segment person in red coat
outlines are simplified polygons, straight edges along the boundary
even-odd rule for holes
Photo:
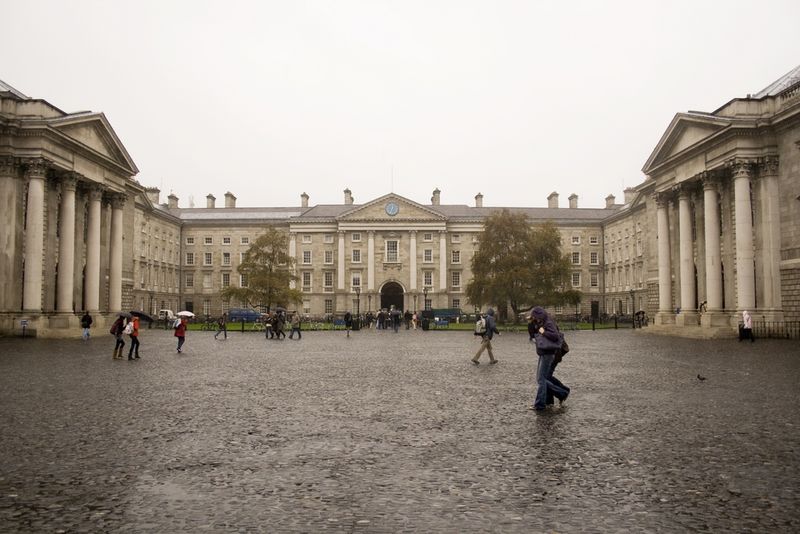
[[[175,328],[174,336],[178,338],[177,348],[177,352],[180,353],[182,352],[182,347],[185,341],[185,335],[187,328],[187,321],[186,317],[181,317]]]

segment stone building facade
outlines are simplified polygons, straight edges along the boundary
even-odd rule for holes
[[[236,207],[236,197],[228,191],[220,208],[211,194],[204,208],[181,208],[173,194],[162,204],[158,188],[144,188],[133,178],[139,171],[102,113],[66,113],[43,100],[31,99],[0,81],[0,333],[19,333],[23,324],[31,334],[43,336],[77,335],[79,313],[88,309],[102,326],[120,310],[139,309],[155,314],[161,309],[189,309],[200,315],[215,316],[240,303],[223,302],[219,290],[244,283],[236,269],[251,242],[270,226],[286,232],[303,298],[299,310],[312,315],[371,310],[394,305],[403,309],[456,308],[472,311],[464,291],[472,275],[470,263],[486,218],[502,207],[485,207],[480,192],[471,206],[441,203],[441,192],[436,188],[429,202],[421,203],[392,193],[358,204],[347,189],[341,204],[310,205],[304,192],[297,207]],[[645,310],[661,329],[684,331],[688,328],[731,334],[746,309],[759,320],[800,321],[800,66],[760,92],[731,102],[711,113],[678,113],[645,163],[646,181],[626,190],[623,204],[609,194],[604,208],[579,208],[576,194],[562,208],[554,191],[546,208],[508,207],[534,224],[552,220],[561,233],[563,250],[572,261],[571,286],[584,296],[576,310],[556,308],[555,313],[588,315],[593,308],[607,314]]]

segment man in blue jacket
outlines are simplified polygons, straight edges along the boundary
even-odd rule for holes
[[[472,359],[472,363],[479,366],[479,360],[484,350],[488,352],[490,360],[489,364],[495,364],[499,361],[494,357],[492,349],[491,341],[495,333],[500,335],[499,331],[497,328],[493,309],[489,308],[485,317],[486,325],[485,332],[481,333],[476,332],[476,335],[481,335],[481,345],[474,357]]]

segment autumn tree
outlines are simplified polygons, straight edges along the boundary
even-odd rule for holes
[[[524,214],[511,212],[505,209],[487,218],[471,263],[473,279],[466,286],[466,293],[471,303],[480,307],[487,304],[510,305],[516,315],[534,305],[548,306],[560,304],[580,297],[577,292],[567,289],[571,270],[569,258],[562,253],[560,233],[554,224],[549,222],[532,227]]]
[[[274,228],[270,228],[255,240],[245,253],[243,260],[237,269],[243,280],[243,287],[229,286],[221,291],[222,298],[238,300],[248,306],[264,305],[270,308],[274,305],[283,306],[303,301],[301,291],[290,288],[290,282],[298,278],[291,272],[295,260],[288,253],[288,238],[286,234]]]

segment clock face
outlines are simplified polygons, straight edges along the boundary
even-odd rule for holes
[[[399,207],[397,203],[393,202],[389,202],[388,204],[387,202],[385,209],[386,213],[390,216],[395,216],[399,211]]]

